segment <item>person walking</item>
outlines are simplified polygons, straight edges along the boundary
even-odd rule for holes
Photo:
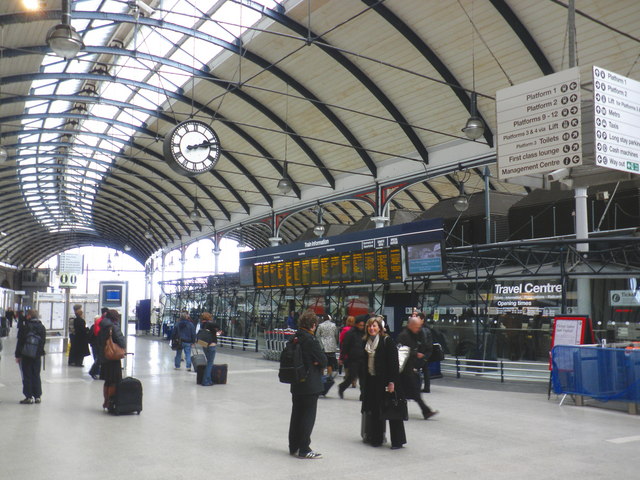
[[[115,310],[109,309],[100,323],[100,329],[97,340],[98,352],[98,359],[100,363],[100,379],[104,380],[103,393],[103,408],[108,410],[110,397],[115,395],[117,385],[122,379],[122,368],[120,360],[109,360],[104,357],[104,349],[108,338],[111,336],[112,341],[124,349],[126,349],[126,340],[120,328],[120,314]]]
[[[418,315],[415,313],[409,317],[407,325],[397,337],[398,348],[402,358],[400,362],[400,379],[402,388],[407,399],[415,400],[418,404],[425,420],[436,414],[422,399],[420,389],[420,380],[418,371],[426,362],[425,345],[426,341],[422,331],[422,321]]]
[[[212,315],[208,312],[203,312],[200,316],[201,325],[200,326],[200,330],[206,330],[210,332],[205,341],[201,340],[202,335],[198,336],[198,343],[205,342],[202,345],[207,361],[202,382],[202,386],[213,386],[212,373],[216,351],[217,339],[217,335],[221,333],[218,326],[214,324]]]
[[[423,373],[424,385],[421,390],[423,393],[430,393],[430,382],[429,359],[433,351],[433,336],[431,330],[426,323],[426,317],[424,313],[416,310],[415,315],[421,320],[421,328],[424,339],[423,347],[420,351],[424,354],[424,361],[421,368]]]
[[[311,436],[315,423],[319,395],[324,391],[322,380],[322,373],[327,364],[327,358],[318,340],[314,335],[318,324],[318,319],[313,311],[307,311],[298,318],[298,329],[295,335],[301,350],[303,362],[308,374],[304,382],[292,383],[290,389],[292,397],[292,407],[288,437],[290,454],[303,459],[318,459],[322,457],[321,453],[311,450]]]
[[[316,330],[316,335],[323,349],[327,358],[327,375],[331,377],[334,370],[337,371],[338,365],[336,354],[338,350],[338,345],[337,341],[338,337],[338,330],[330,315],[323,315],[320,317],[321,321]]]
[[[73,329],[74,333],[72,338],[68,363],[71,366],[83,367],[84,357],[90,355],[89,344],[88,331],[84,317],[84,313],[82,309],[82,305],[78,304],[73,307],[75,315],[73,322]]]
[[[16,361],[21,369],[24,399],[18,403],[25,404],[41,403],[42,392],[41,377],[41,359],[45,354],[46,329],[39,319],[39,311],[31,309],[27,313],[25,319],[18,331],[18,334],[15,355]]]
[[[191,347],[196,341],[196,331],[195,327],[188,317],[188,315],[183,316],[181,315],[180,321],[175,325],[172,334],[172,339],[181,339],[181,348],[177,349],[175,355],[174,364],[176,370],[180,369],[180,366],[182,358],[182,354],[184,351],[187,371],[191,371]]]
[[[8,323],[8,326],[10,330],[13,326],[13,321],[15,317],[15,313],[12,307],[8,307],[5,313],[5,317]]]
[[[372,317],[367,322],[365,327],[366,333],[364,350],[366,355],[365,374],[362,379],[362,406],[361,410],[364,417],[364,442],[376,447],[382,445],[384,438],[385,424],[386,420],[383,416],[383,409],[390,394],[394,394],[402,399],[402,389],[397,387],[399,378],[398,350],[392,338],[385,333],[381,317]],[[391,449],[400,449],[406,442],[403,420],[389,420],[391,444]]]
[[[365,358],[364,349],[363,336],[365,332],[365,325],[366,319],[362,316],[358,316],[355,320],[354,326],[345,334],[341,348],[340,358],[345,367],[345,376],[343,382],[339,385],[338,390],[340,398],[344,398],[344,393],[359,377],[362,385],[363,363]]]

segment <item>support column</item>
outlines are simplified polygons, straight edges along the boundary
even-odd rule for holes
[[[280,245],[282,241],[282,238],[280,237],[275,236],[273,237],[269,237],[268,239],[272,247],[275,247]]]
[[[214,255],[214,274],[217,275],[219,274],[219,258],[221,253],[221,249],[220,249],[217,244],[212,251]]]
[[[375,217],[371,217],[371,219],[375,224],[375,228],[383,228],[389,220],[389,217],[381,216],[373,216]]]
[[[575,200],[575,214],[576,236],[576,240],[588,239],[588,220],[587,197],[587,187],[577,187],[574,192]],[[591,316],[591,294],[590,279],[586,278],[577,278],[577,304],[578,314]],[[578,243],[576,247],[579,253],[588,254],[589,248],[589,243]]]

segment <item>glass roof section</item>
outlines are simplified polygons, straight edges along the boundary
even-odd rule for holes
[[[96,233],[92,216],[93,201],[102,182],[135,134],[141,147],[145,146],[143,130],[156,119],[149,119],[149,113],[167,106],[167,93],[182,90],[189,95],[190,68],[201,69],[223,50],[207,42],[168,28],[153,28],[132,23],[130,41],[122,47],[127,51],[147,54],[160,59],[166,58],[184,65],[183,69],[127,54],[111,57],[106,65],[97,54],[83,51],[73,60],[67,62],[52,54],[43,57],[41,69],[42,73],[60,73],[61,80],[34,80],[31,89],[33,100],[26,102],[25,108],[28,118],[23,121],[23,132],[18,139],[20,154],[17,171],[23,197],[33,216],[51,232],[77,232]],[[152,17],[232,42],[262,18],[259,13],[232,0],[165,0]],[[115,21],[76,19],[72,13],[72,24],[80,34],[87,46],[114,46],[112,39],[120,27]],[[135,15],[127,1],[80,0],[73,3],[74,12],[85,11]],[[273,0],[262,0],[257,2],[273,9],[278,3]],[[77,74],[95,74],[97,79],[79,79]],[[112,82],[112,77],[127,81]]]

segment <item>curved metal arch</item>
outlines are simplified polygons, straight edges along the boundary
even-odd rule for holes
[[[266,60],[246,49],[214,36],[162,20],[144,17],[135,18],[134,16],[125,14],[101,12],[89,12],[75,9],[73,15],[75,19],[111,21],[122,23],[130,23],[174,31],[212,43],[257,64],[264,69],[273,72],[278,71],[281,79],[293,86],[297,82],[292,78]],[[323,164],[316,165],[331,187],[335,189],[335,179]],[[299,90],[301,94],[320,102],[310,91],[299,85],[304,92]],[[203,105],[193,105],[203,111],[210,110]],[[341,133],[348,131],[344,125],[344,131],[340,129],[336,123],[332,122]],[[279,174],[282,175],[282,167],[274,165]],[[363,147],[358,145],[352,145],[359,152]],[[215,118],[222,118],[219,114]],[[272,158],[271,154],[266,157]],[[62,12],[52,12],[58,14]],[[46,51],[51,51],[47,47]],[[48,14],[53,13],[49,10]],[[10,21],[6,23],[14,23]]]
[[[2,244],[12,255],[15,255],[15,260],[26,264],[33,261],[32,259],[40,257],[49,258],[56,253],[49,253],[41,254],[41,247],[46,246],[46,247],[55,246],[66,240],[72,242],[71,246],[73,246],[74,239],[80,236],[90,237],[95,239],[93,244],[103,244],[100,240],[102,238],[105,230],[110,233],[122,230],[114,230],[110,228],[112,223],[105,224],[102,218],[98,218],[100,223],[109,227],[108,229],[103,226],[102,234],[94,233],[68,233],[70,232],[49,234],[45,236],[33,238],[37,233],[41,233],[44,229],[39,225],[34,224],[23,227],[21,235],[15,235],[13,240]],[[15,248],[15,242],[21,242],[25,237],[30,238],[27,251],[34,252],[33,256],[24,252],[24,248]],[[140,243],[134,238],[126,238],[133,245],[137,245]],[[137,251],[145,256],[146,249],[137,247]],[[113,236],[113,238],[118,240],[117,244],[122,244],[120,236]]]
[[[138,59],[145,59],[188,72],[212,83],[216,84],[227,92],[237,96],[264,115],[275,124],[301,148],[317,166],[324,163],[304,139],[299,136],[295,130],[265,105],[241,89],[235,84],[219,78],[213,75],[207,66],[201,70],[189,66],[164,57],[114,47],[86,46],[83,52],[107,55],[120,55]],[[32,51],[41,55],[49,50],[45,46],[21,47],[20,50],[7,49],[4,57],[15,57],[27,54]]]
[[[517,36],[528,51],[544,75],[547,75],[556,72],[535,40],[528,30],[504,0],[490,0],[491,3],[498,12],[512,29]]]
[[[420,53],[436,70],[449,86],[454,94],[460,101],[466,110],[471,114],[471,101],[465,90],[450,70],[433,50],[402,20],[378,0],[360,0],[375,11],[409,41]],[[484,138],[489,146],[493,148],[493,135],[488,123],[478,111],[477,114],[482,120],[485,126]]]
[[[148,203],[147,199],[143,198],[135,193],[135,189],[139,188],[139,185],[129,181],[119,175],[115,174],[108,177],[122,182],[129,186],[133,189],[127,194],[134,197],[147,207],[163,220],[164,224],[169,225],[171,229],[175,232],[177,238],[179,238],[180,234],[171,221],[170,221],[156,209],[153,205]],[[166,235],[169,241],[173,240],[167,229],[162,224],[162,222],[157,222]],[[15,182],[19,181],[16,175],[3,177],[0,181],[6,180]],[[165,207],[165,210],[186,228],[186,227],[175,213]],[[148,192],[146,196],[151,198],[159,205],[164,206],[164,203]],[[101,188],[107,187],[119,190],[117,186],[102,182]],[[39,191],[38,187],[32,188],[22,188],[21,192]],[[101,198],[100,191],[98,189],[94,201],[100,201]],[[15,198],[21,198],[24,206],[24,193],[19,197],[14,193]],[[25,212],[21,212],[17,215],[21,216],[25,213],[29,213],[28,209],[25,205]],[[0,173],[7,170],[12,170],[13,167],[0,169]],[[111,198],[114,194],[110,192],[103,195]],[[4,216],[1,221],[8,219],[10,220],[15,216],[5,217]],[[77,176],[72,174],[66,174],[66,176]],[[125,200],[116,193],[115,196]],[[0,199],[3,197],[0,194]]]
[[[156,152],[133,141],[110,136],[102,133],[92,132],[84,130],[80,131],[74,130],[59,130],[51,128],[39,128],[27,131],[29,135],[37,135],[41,133],[53,133],[61,135],[67,134],[72,135],[83,134],[81,135],[95,136],[104,140],[116,142],[138,150],[163,162],[164,158]],[[218,172],[213,170],[209,172],[236,198],[236,201],[240,202],[248,215],[249,207],[236,189]],[[44,143],[38,142],[37,145],[65,146],[71,148],[81,148],[85,146],[84,144],[77,144],[70,142],[53,141]],[[136,157],[124,155],[122,152],[113,151],[113,154],[137,164],[140,164]],[[13,148],[23,148],[32,144],[22,144],[5,144],[6,147]],[[0,138],[6,136],[17,135],[17,132],[6,132],[0,134]],[[92,159],[97,163],[103,164],[110,167],[114,166],[101,161],[97,159]],[[105,117],[90,116],[94,120],[104,119]],[[48,118],[48,114],[36,116],[39,118]],[[51,152],[51,156],[67,156]],[[135,128],[132,124],[127,128]],[[11,158],[18,157],[17,155]]]
[[[250,135],[232,121],[219,114],[208,107],[183,95],[162,89],[146,83],[123,78],[87,73],[79,73],[73,74],[62,72],[58,73],[35,73],[15,75],[3,78],[3,85],[43,79],[62,80],[77,80],[104,81],[108,80],[165,95],[195,108],[214,119],[218,120],[230,129],[262,155],[273,167],[279,175],[283,175],[283,168],[269,151]],[[72,118],[85,119],[90,117],[82,114],[59,113],[55,114],[47,113],[46,115],[55,118]],[[174,125],[175,118],[157,112],[153,115]],[[109,124],[119,124],[140,131],[139,127],[113,119]],[[296,183],[292,182],[293,191],[301,198],[300,188]],[[8,118],[20,119],[29,117],[24,115],[16,115]],[[135,107],[140,111],[151,114],[152,110]],[[123,107],[132,108],[128,103],[120,102]],[[82,101],[88,97],[78,95],[78,101]],[[156,136],[155,132],[147,131],[150,137]],[[39,96],[31,96],[30,99],[39,98]],[[110,101],[114,105],[118,106],[116,101]],[[104,118],[95,116],[90,118]],[[108,103],[106,98],[103,103]]]
[[[159,170],[149,165],[138,160],[134,157],[124,156],[129,161],[135,164],[139,167],[146,169],[170,184],[179,191],[184,194],[187,198],[192,196],[179,183]],[[95,146],[82,144],[82,147],[96,152],[114,156],[123,157],[121,153]],[[221,202],[208,190],[203,190],[212,201],[218,206],[225,217],[230,221],[230,214]],[[138,173],[121,165],[118,166],[109,164],[113,172],[122,171],[139,176]],[[42,146],[44,145],[57,147],[62,144],[59,142],[42,142],[35,144],[19,144],[24,148],[34,145]],[[44,156],[44,154],[20,154],[21,158],[39,157]],[[78,170],[96,171],[85,167],[73,165],[72,168]],[[205,215],[212,224],[215,224],[215,219],[205,210]],[[84,158],[80,156],[69,153],[63,155],[66,158]],[[179,205],[179,202],[165,191],[157,187],[159,191],[161,191]],[[202,188],[202,185],[194,179],[190,180],[195,184]],[[104,163],[96,159],[91,160],[97,163]],[[146,183],[151,184],[151,180],[145,179]],[[56,168],[56,165],[51,165],[51,168]],[[188,215],[188,209],[183,211]],[[57,156],[53,152],[50,156]]]
[[[251,0],[232,0],[236,3],[240,3],[257,11],[263,15],[285,26],[303,37],[309,36],[313,38],[313,43],[354,76],[383,106],[396,121],[425,163],[428,163],[428,151],[416,133],[402,114],[382,90],[370,79],[368,75],[359,68],[342,53],[332,47],[330,43],[305,26],[298,23],[285,14],[256,3]]]

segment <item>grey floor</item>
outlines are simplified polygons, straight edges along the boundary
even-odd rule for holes
[[[640,417],[611,409],[575,406],[569,401],[561,407],[555,394],[548,401],[544,384],[525,388],[502,388],[498,385],[452,379],[434,380],[432,392],[424,397],[441,414],[428,421],[422,420],[416,405],[410,402],[410,420],[405,423],[408,443],[403,450],[369,447],[359,441],[360,415],[356,389],[349,389],[341,401],[334,389],[327,398],[320,400],[312,447],[325,455],[321,460],[300,460],[289,456],[286,442],[290,407],[288,387],[277,382],[276,363],[263,360],[257,355],[218,351],[216,363],[229,363],[229,383],[223,386],[203,387],[195,385],[195,374],[173,369],[173,353],[166,343],[147,337],[129,337],[130,350],[135,351],[134,373],[144,384],[144,409],[141,415],[114,417],[102,412],[102,382],[88,378],[89,358],[84,369],[67,367],[59,341],[51,341],[43,381],[43,404],[21,406],[21,380],[12,353],[15,346],[15,329],[4,345],[0,367],[0,479],[192,479],[209,478],[238,479],[414,479],[443,478],[466,479],[528,479],[547,478],[586,479],[639,478]]]

